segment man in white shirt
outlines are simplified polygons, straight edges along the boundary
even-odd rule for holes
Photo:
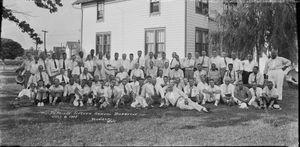
[[[163,83],[161,85],[163,88],[169,85],[169,77],[165,76],[163,78]]]
[[[226,71],[227,69],[228,71],[228,64],[229,64],[231,59],[227,57],[227,56],[226,52],[222,52],[221,55],[222,56],[219,61],[220,65],[220,73],[222,78],[223,78]]]
[[[164,83],[163,78],[163,72],[164,71],[160,70],[158,72],[158,77],[156,78],[157,84],[161,85],[162,84]]]
[[[150,68],[150,62],[152,61],[153,62],[153,66],[157,68],[154,63],[155,63],[155,60],[153,56],[153,52],[149,52],[149,58],[145,59],[145,69],[148,70],[146,69]]]
[[[75,83],[75,81],[73,77],[72,76],[69,80],[69,84],[65,85],[64,90],[63,96],[66,101],[71,103],[72,105],[75,99],[75,89],[79,86],[80,86],[79,84]]]
[[[121,91],[119,87],[117,86],[116,85],[116,80],[114,79],[112,79],[110,83],[110,86],[109,87],[105,89],[104,94],[105,99],[104,103],[100,105],[100,108],[104,108],[108,107],[113,106],[116,108],[120,107],[119,106],[120,101],[122,92]]]
[[[138,108],[143,107],[141,108],[146,108],[148,105],[145,98],[145,91],[146,85],[144,85],[144,79],[140,79],[139,82],[138,80],[139,84],[136,84],[133,88],[132,96],[133,98],[133,103],[131,105],[132,108]]]
[[[92,49],[91,48],[89,56],[90,55],[91,56],[91,60],[96,64],[97,56],[94,55],[95,51],[96,50]]]
[[[94,75],[94,71],[96,70],[96,65],[95,65],[93,60],[92,59],[90,54],[89,56],[88,54],[87,59],[84,64],[84,67],[88,69],[88,72],[92,75]]]
[[[200,62],[197,66],[197,69],[199,69],[195,71],[193,77],[195,80],[197,85],[200,81],[200,77],[203,76],[204,76],[206,80],[207,74],[205,70],[202,70],[202,66]]]
[[[203,91],[203,90],[208,88],[209,85],[207,84],[206,79],[204,76],[200,76],[200,81],[197,85],[197,87],[199,91],[199,96],[201,100],[202,98],[202,104],[203,106],[206,102],[205,98],[204,100],[204,95],[205,95]]]
[[[98,58],[95,62],[98,67],[99,64],[102,65],[103,68],[105,68],[105,60],[103,58],[103,54],[104,53],[100,52],[99,51]]]
[[[257,86],[261,88],[263,88],[264,83],[264,79],[263,75],[259,72],[259,68],[258,66],[254,66],[253,68],[253,72],[249,75],[248,83],[253,83],[253,82],[257,83]]]
[[[122,79],[122,81],[119,86],[119,88],[121,91],[121,97],[120,104],[126,105],[127,104],[131,104],[133,100],[132,97],[132,91],[131,87],[128,83],[128,82],[127,78],[123,78],[125,79]]]
[[[141,68],[143,71],[144,73],[145,69],[145,60],[142,56],[141,58],[142,54],[142,52],[140,49],[137,53],[138,55],[137,60],[136,58],[135,62],[138,63],[140,69]]]
[[[115,76],[116,73],[114,72],[116,71],[115,68],[112,63],[113,61],[112,62],[110,54],[106,54],[106,60],[104,61],[105,67],[105,68]]]
[[[188,97],[189,98],[193,101],[199,104],[202,100],[200,100],[200,95],[199,90],[195,85],[194,79],[193,78],[189,79],[189,83],[186,87],[185,85],[184,92]]]
[[[138,80],[142,78],[143,80],[144,78],[144,74],[143,70],[139,68],[139,63],[136,62],[135,67],[131,72],[130,79],[131,77],[131,80],[134,75],[137,79]]]
[[[157,71],[158,71],[157,67],[154,67],[154,62],[152,61],[150,61],[149,66],[150,67],[146,69],[146,76],[151,76],[152,78],[156,78],[157,76]]]
[[[118,72],[119,68],[119,58],[118,60],[119,56],[119,53],[116,52],[114,55],[114,59],[112,61],[111,59],[112,68],[113,66],[115,70],[115,74],[113,75],[116,75],[119,71]]]
[[[77,57],[77,62],[81,61],[83,64],[83,66],[86,60],[84,57],[84,53],[81,51],[78,53],[79,55],[78,59]]]
[[[170,106],[168,105],[170,104],[183,110],[191,110],[195,109],[200,112],[202,111],[206,112],[210,112],[210,109],[208,108],[206,108],[194,102],[189,98],[188,97],[185,93],[181,91],[176,89],[173,84],[170,84],[168,87],[167,92],[165,96],[166,102],[166,106]]]
[[[214,63],[215,64],[217,69],[218,69],[219,72],[220,70],[220,62],[221,58],[217,55],[217,51],[213,50],[215,51],[212,51],[212,55],[213,55],[210,59],[210,65],[212,65]]]
[[[206,51],[202,51],[202,56],[199,57],[199,60],[202,62],[200,62],[202,65],[203,70],[204,70],[208,73],[209,72],[210,64],[210,58],[206,55]]]
[[[93,79],[93,76],[89,73],[87,68],[84,68],[83,72],[79,77],[80,81],[84,80],[88,80],[86,81],[91,80]]]
[[[44,81],[44,85],[48,85],[48,87],[50,87],[50,83],[48,74],[47,73],[43,71],[43,66],[41,65],[39,65],[38,69],[38,73],[35,74],[33,78],[34,78],[34,84],[37,85],[37,82],[41,80],[42,81]]]
[[[251,92],[252,97],[248,104],[249,105],[251,105],[255,107],[256,108],[260,108],[258,109],[264,108],[263,105],[262,96],[262,92],[263,92],[262,88],[258,87],[257,83],[256,82],[252,82],[251,85],[252,88],[248,90]]]
[[[48,63],[47,62],[49,61],[46,60],[46,56],[44,52],[43,52],[41,53],[40,54],[40,58],[38,62],[39,62],[39,64],[43,66],[43,71],[47,73],[48,75],[47,71],[48,73],[47,69]]]
[[[275,103],[277,105],[278,105],[277,103],[278,97],[279,99],[279,94],[277,90],[274,86],[272,81],[268,81],[268,82],[267,86],[263,89],[262,96],[262,100],[264,104],[264,108],[270,108],[268,109],[274,108]]]
[[[84,70],[83,64],[80,60],[78,63],[78,66],[75,66],[72,71],[72,75],[75,79],[76,82],[76,77],[78,77],[82,74]]]
[[[121,79],[121,80],[125,78],[129,77],[128,73],[125,71],[123,66],[120,66],[120,71],[119,69],[120,72],[115,76],[117,77]],[[128,81],[127,80],[127,82],[128,82]]]
[[[212,79],[210,79],[209,82],[209,86],[205,89],[203,89],[204,94],[205,92],[204,96],[204,100],[210,102],[211,102],[215,101],[214,105],[217,106],[218,106],[218,105],[220,101],[220,97],[221,91],[220,87],[218,87],[218,86],[214,84],[214,80]]]
[[[242,75],[243,81],[243,83],[247,85],[251,84],[252,83],[248,83],[249,77],[249,76],[252,72],[254,66],[258,66],[256,61],[252,59],[254,58],[252,56],[250,53],[248,56],[248,60],[244,60],[242,61],[243,69]]]
[[[129,59],[129,66],[128,75],[131,75],[131,71],[134,69],[135,65],[134,55],[131,53],[130,52]]]
[[[51,58],[48,62],[48,71],[50,78],[51,83],[55,82],[53,81],[55,76],[59,74],[60,71],[58,70],[60,69],[59,62],[56,58],[57,58],[56,54],[54,52],[52,55],[52,60]]]
[[[195,59],[194,57],[195,62],[194,67],[194,71],[198,70],[197,69],[197,65],[200,63],[201,63],[199,52],[195,52]]]
[[[234,64],[230,63],[228,65],[228,71],[225,72],[223,80],[223,83],[225,83],[225,78],[230,78],[231,80],[231,82],[230,83],[234,85],[236,85],[238,81],[238,79],[237,72],[233,70],[233,65]]]
[[[267,75],[268,75],[268,79],[270,82],[271,80],[273,84],[276,85],[276,89],[278,90],[278,94],[279,96],[278,100],[282,100],[282,94],[284,78],[284,70],[291,65],[291,61],[287,59],[282,57],[278,57],[276,51],[272,51],[271,56],[271,58],[267,60],[266,64],[265,65],[264,74]]]
[[[159,68],[162,69],[164,68],[166,63],[168,63],[169,66],[169,61],[166,57],[166,53],[164,52],[162,52],[162,57],[159,61]]]
[[[170,68],[171,70],[174,69],[177,64],[179,64],[178,60],[176,60],[176,54],[177,56],[176,52],[173,52],[172,54],[172,58],[170,64]]]
[[[55,77],[59,80],[60,84],[60,85],[64,86],[69,83],[69,79],[66,75],[65,77],[65,69],[61,68],[60,70],[60,74]]]
[[[185,78],[189,79],[193,78],[194,71],[194,67],[195,61],[190,57],[192,57],[191,53],[188,53],[188,58],[183,62],[183,66],[185,70]]]
[[[234,104],[234,88],[235,88],[233,84],[229,83],[231,82],[231,79],[228,77],[227,77],[224,79],[224,83],[220,86],[221,92],[221,96],[222,100],[224,103],[225,104],[229,106],[235,105]]]
[[[68,69],[70,62],[67,58],[67,54],[65,53],[62,54],[63,57],[64,58],[59,60],[59,64],[60,66],[59,67],[64,69],[65,71],[64,75],[67,76],[68,76]]]
[[[184,77],[183,71],[180,69],[180,65],[178,63],[172,71],[171,69],[170,76],[171,79],[178,78],[182,81]]]
[[[34,56],[34,60],[31,61],[28,67],[28,72],[29,70],[32,76],[36,74],[38,71],[38,69],[39,65],[43,65],[39,63],[39,57],[38,56]]]
[[[170,78],[171,69],[169,67],[169,63],[167,62],[164,63],[164,68],[162,68],[163,73],[163,77],[166,76],[169,78]]]
[[[153,107],[154,107],[153,104],[160,104],[159,108],[160,107],[164,106],[165,101],[164,98],[164,92],[162,88],[157,82],[155,78],[153,78],[149,81],[151,82],[145,87],[145,95],[146,101],[148,105],[148,106]]]
[[[127,72],[130,70],[130,62],[127,58],[126,60],[127,55],[124,53],[122,55],[122,59],[119,59],[118,63],[119,61],[118,65],[119,63],[119,67],[123,66],[123,67],[126,73]]]
[[[69,60],[69,65],[68,69],[69,77],[73,76],[72,75],[73,70],[77,65],[78,67],[78,62],[76,60],[76,55],[72,55],[71,58],[70,62]]]
[[[242,80],[242,65],[241,61],[237,58],[236,57],[236,53],[234,52],[232,52],[231,55],[232,58],[230,62],[231,63],[233,64],[233,70],[237,72],[237,74],[238,80]]]

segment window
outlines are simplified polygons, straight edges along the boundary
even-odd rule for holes
[[[195,52],[199,52],[201,54],[202,51],[206,51],[208,54],[208,30],[196,28],[196,32],[195,34],[196,38],[195,43]]]
[[[153,30],[148,30],[146,31],[145,40],[145,54],[149,54],[147,53],[151,52],[160,54],[161,52],[165,52],[165,29],[151,29]]]
[[[98,2],[97,5],[97,20],[103,20],[104,18],[104,2],[102,1],[103,2]]]
[[[196,13],[203,14],[205,15],[208,14],[208,8],[209,10],[208,5],[208,0],[196,0]]]
[[[96,54],[99,54],[97,53],[102,52],[104,56],[105,53],[110,52],[110,47],[111,49],[110,43],[111,45],[110,41],[111,43],[111,37],[110,33],[100,33],[96,34]]]
[[[150,13],[159,13],[160,11],[160,0],[150,0]]]

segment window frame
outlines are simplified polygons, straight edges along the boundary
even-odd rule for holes
[[[97,17],[96,18],[97,22],[103,22],[104,21],[105,9],[104,1],[98,1],[97,4]],[[101,17],[99,15],[101,14],[98,14],[102,11],[103,11],[103,15],[102,18],[98,18]],[[99,6],[102,5],[103,5],[103,10],[100,10],[99,12]]]
[[[147,32],[154,32],[153,37],[154,35],[153,42],[153,43],[150,44],[152,44],[154,45],[154,52],[152,53],[157,53],[159,56],[161,53],[162,52],[166,52],[166,28],[164,27],[160,27],[162,28],[153,28],[145,29],[144,32],[145,33],[144,38],[145,36],[144,41],[145,41],[144,43],[145,47],[144,45],[144,52],[146,56],[149,53],[148,48],[147,49],[149,43],[147,43]],[[159,32],[160,31],[164,31],[164,43],[158,42],[157,39],[157,32]],[[164,44],[164,48],[163,51],[159,52],[158,51],[158,44]]]
[[[161,12],[161,0],[156,0],[156,2],[152,2],[152,0],[149,0],[150,3],[149,8],[150,12],[149,10],[150,14],[151,15],[160,14]],[[155,3],[158,2],[158,12],[152,12],[152,3]]]
[[[96,38],[95,43],[96,55],[98,55],[100,51],[104,54],[103,55],[106,53],[111,52],[111,32],[97,32],[95,36],[95,40]],[[105,44],[104,37],[106,36],[109,35],[109,44]],[[102,45],[100,42],[101,42],[100,38],[102,35]],[[109,47],[109,49],[106,48],[106,50],[104,50],[108,45]],[[99,44],[97,38],[99,36]]]
[[[207,29],[196,27],[195,30],[195,52],[199,52],[200,55],[204,48],[204,52],[205,50],[207,54],[208,53],[209,47],[208,34],[209,36],[209,29]],[[197,31],[201,31],[202,32],[201,39],[202,40],[201,43],[197,42]],[[207,34],[206,43],[203,43],[203,38],[202,38],[203,36],[203,32],[207,32]],[[197,45],[199,45],[199,43],[201,47],[198,51]]]
[[[208,14],[209,10],[209,0],[195,0],[195,11],[197,14],[206,15]],[[206,1],[207,6],[207,10],[205,10],[204,6],[205,2],[203,1]],[[197,3],[199,3],[199,7],[198,8]],[[199,10],[199,9],[203,11],[201,13]]]

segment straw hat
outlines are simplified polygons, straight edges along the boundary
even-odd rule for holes
[[[20,75],[18,75],[15,79],[18,84],[23,84],[24,82],[24,77]]]

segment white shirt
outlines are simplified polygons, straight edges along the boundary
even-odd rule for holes
[[[95,67],[93,60],[87,60],[84,65],[84,67],[88,69],[89,72],[93,72],[94,70],[94,65]]]
[[[257,62],[253,60],[250,62],[248,61],[250,60],[244,60],[242,61],[243,69],[244,71],[251,72],[253,71],[253,67],[256,66],[257,66]]]
[[[190,87],[192,86],[188,85],[187,85],[184,89],[185,94],[188,96],[190,95],[191,89],[192,88],[192,90],[191,97],[195,97],[200,94],[199,92],[199,88],[198,88],[195,86]]]
[[[171,69],[170,76],[172,78],[174,78],[178,77],[182,80],[184,78],[183,71],[180,69],[177,70],[177,72],[174,68],[172,71]]]
[[[130,70],[134,69],[135,65],[135,60],[130,61],[129,59],[129,70]]]
[[[154,56],[152,59],[148,58],[145,60],[145,66],[146,70],[148,68],[150,68],[150,63],[152,60],[153,64],[153,67],[157,67],[155,66],[156,60],[155,62]]]
[[[145,59],[142,57],[137,57],[137,59],[135,59],[135,63],[139,63],[139,68],[144,67],[145,67]]]
[[[86,79],[87,80],[93,79],[93,76],[89,73],[85,74],[87,75],[81,74],[79,78],[80,78],[80,80]]]
[[[153,77],[151,78],[156,78],[157,76],[157,69],[158,71],[157,67],[152,67],[152,69],[149,67],[146,71],[146,75],[149,76]]]
[[[130,76],[132,80],[132,76],[144,78],[144,72],[140,69],[138,69],[134,68],[131,72],[131,75]]]
[[[69,62],[68,70],[69,68],[72,72],[73,70],[77,65],[78,67],[78,63],[75,61],[72,60],[70,61]]]
[[[186,59],[183,63],[183,67],[186,68],[190,68],[190,66],[194,66],[190,69],[193,69],[194,68],[195,60],[191,59]]]
[[[216,65],[216,68],[220,69],[220,60],[222,59],[219,56],[213,57],[210,58],[210,66],[214,63]],[[211,68],[211,67],[210,67]]]
[[[291,61],[285,58],[281,57],[279,57],[278,56],[274,59],[271,58],[267,60],[264,71],[264,75],[265,74],[269,73],[267,72],[271,70],[276,70],[281,69],[285,66],[287,66],[291,65]]]
[[[232,84],[226,85],[225,83],[220,86],[221,92],[221,96],[224,97],[225,97],[225,94],[231,94],[232,97],[234,97],[234,90],[235,86]]]
[[[101,59],[98,59],[95,61],[96,65],[96,66],[101,65],[102,65],[102,68],[105,68],[105,60],[103,59],[99,60]]]
[[[38,71],[38,66],[41,65],[37,60],[37,64],[35,60],[32,61],[31,61],[28,67],[28,71],[29,70],[31,74],[36,74]]]
[[[78,75],[82,74],[84,70],[84,67],[81,67],[77,66],[75,67],[74,67],[72,71],[72,75],[76,75],[74,74]],[[81,68],[81,72],[80,74],[80,70]]]
[[[122,65],[127,73],[128,72],[130,68],[130,61],[127,59],[123,60],[125,59],[120,59],[118,60],[119,64],[118,62],[120,68]]]
[[[159,62],[159,66],[158,64],[159,68],[164,68],[165,66],[165,64],[166,62],[170,64],[169,60],[167,58],[165,59],[160,59]]]
[[[59,68],[60,70],[59,63],[59,62],[56,58],[55,61],[52,59],[51,58],[48,62],[48,70],[49,76],[54,76],[54,75],[59,73]],[[56,64],[56,68],[54,63],[54,61]]]
[[[156,83],[160,85],[164,83],[163,78],[164,77],[157,77],[156,79]]]
[[[68,70],[70,65],[69,66],[70,62],[67,58],[65,61],[65,70],[67,71]],[[63,68],[63,59],[60,59],[59,62],[60,68]]]
[[[253,98],[261,97],[263,92],[262,88],[258,87],[256,87],[256,93],[253,88],[249,89],[249,90],[251,93]]]
[[[211,92],[215,92],[216,91],[221,90],[219,86],[215,85],[213,86],[215,87],[212,87],[208,85],[205,89]]]
[[[232,70],[232,71],[227,70],[224,75],[223,82],[224,84],[225,82],[225,78],[229,77],[230,78],[231,78],[232,83],[235,84],[237,83],[239,79],[238,80],[238,75],[236,71]]]
[[[210,86],[206,83],[201,82],[203,81],[199,81],[198,85],[197,83],[197,88],[198,88],[200,93],[203,94],[203,89],[207,89],[208,86]]]
[[[220,68],[226,68],[227,71],[228,69],[228,64],[230,63],[231,59],[227,57],[226,56],[224,61],[224,57],[220,57],[219,64],[220,64]],[[225,61],[226,61],[226,62],[225,63]]]
[[[122,80],[128,76],[129,76],[127,72],[123,71],[124,72],[120,72],[115,76],[117,77],[121,78],[119,79]]]
[[[243,70],[242,67],[241,61],[240,60],[236,58],[235,60],[231,59],[230,63],[234,64],[233,65],[233,70],[238,71],[239,70]]]
[[[154,84],[147,84],[145,88],[145,91],[146,97],[149,96],[154,96],[154,89],[155,87],[156,93],[156,94],[161,96],[162,99],[164,96],[164,92],[162,88],[159,84],[155,83],[157,84],[154,86],[152,85]]]
[[[200,78],[201,76],[205,76],[206,78],[207,74],[205,70],[198,71],[200,70],[196,70],[194,73],[193,77],[196,81],[196,83],[199,83],[200,82]]]
[[[170,68],[163,68],[162,70],[163,72],[163,76],[162,74],[163,78],[165,76],[170,77],[170,72],[171,72]]]
[[[202,67],[209,67],[210,69],[209,65],[210,67],[210,58],[208,56],[204,56],[204,60],[203,60],[203,56],[200,56],[199,58],[201,64],[202,62],[203,61]]]
[[[262,74],[261,73],[257,73],[256,76],[256,83],[259,85],[263,85],[264,83],[264,78]],[[249,76],[248,83],[251,84],[254,80],[255,82],[255,74],[253,73],[252,72]]]
[[[114,60],[110,60],[112,61],[110,62],[114,68],[115,70],[116,68],[118,72],[119,70],[119,60],[112,59]]]
[[[176,65],[180,63],[174,58],[172,58],[170,62],[170,68],[174,68],[175,66]]]
[[[41,72],[37,72],[34,76],[34,80],[33,84],[34,82],[37,86],[37,83],[40,79],[41,81],[41,74],[44,82],[44,85],[50,84],[48,74],[45,72],[39,73]]]
[[[67,76],[63,75],[59,74],[61,75],[56,76],[57,80],[58,78],[61,84],[63,82],[62,80],[64,77],[65,83],[69,83],[69,78]]]

